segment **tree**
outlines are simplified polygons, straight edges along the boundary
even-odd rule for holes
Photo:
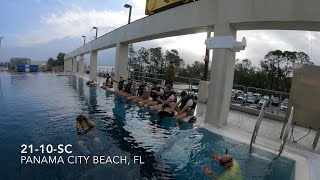
[[[63,66],[64,64],[64,59],[65,53],[60,52],[57,57],[57,60],[56,65],[59,66]]]
[[[60,52],[57,57],[57,60],[56,60],[51,57],[48,59],[47,64],[48,65],[52,67],[59,66],[63,66],[64,64],[64,59],[65,53],[62,53]]]
[[[279,82],[281,74],[281,70],[280,66],[283,61],[283,55],[282,51],[278,50],[274,51],[270,51],[264,58],[265,60],[260,62],[261,68],[265,71],[266,71],[271,81],[270,85],[270,89],[274,89],[272,88],[278,89]]]
[[[165,62],[165,66],[167,67],[171,61],[174,63],[177,69],[177,72],[180,72],[182,67],[183,69],[185,65],[182,58],[180,58],[178,51],[174,49],[173,49],[170,51],[167,50],[164,56]]]
[[[246,86],[252,86],[256,85],[254,83],[253,77],[254,78],[256,71],[255,73],[255,69],[252,65],[251,61],[249,59],[245,59],[241,61],[242,62],[236,61],[239,63],[236,63],[235,67],[234,84],[238,84]]]
[[[55,66],[56,62],[55,61],[52,57],[50,57],[47,62],[47,65],[51,66]]]
[[[132,68],[136,67],[137,63],[138,65],[136,55],[137,54],[134,49],[133,44],[129,44],[129,50],[128,59],[128,63],[130,67],[131,68]]]
[[[292,62],[295,63],[306,64],[311,65],[315,63],[311,62],[310,58],[306,53],[302,52],[298,52],[296,56],[296,59]]]
[[[144,71],[144,67],[149,64],[150,64],[149,59],[149,53],[147,49],[143,47],[138,51],[137,61],[139,62],[139,69],[140,71]]]
[[[161,73],[159,74],[163,73],[164,61],[163,54],[161,50],[161,47],[156,47],[158,48],[150,48],[149,51],[150,59],[150,63],[152,63],[152,67],[151,65],[152,70],[149,72],[156,73]],[[160,66],[160,70],[159,68]]]

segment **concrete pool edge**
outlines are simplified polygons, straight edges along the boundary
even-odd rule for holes
[[[310,163],[313,166],[320,166],[320,162],[313,159],[316,158],[320,160],[320,156],[314,153],[299,149],[287,146],[281,155],[290,159],[295,160],[295,175],[294,179],[298,180],[303,179],[316,179],[318,172],[318,168],[310,168]],[[211,132],[246,144],[250,144],[251,134],[228,127],[216,127],[210,124],[205,123],[203,127]],[[261,143],[253,145],[258,148],[272,153],[277,154],[276,148],[279,148],[278,142],[273,141],[259,137],[258,137],[256,141]]]

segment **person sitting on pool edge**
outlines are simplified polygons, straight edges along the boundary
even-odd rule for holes
[[[129,78],[127,83],[124,87],[123,92],[119,92],[118,95],[123,97],[127,97],[132,96],[133,92],[134,86],[132,79]]]
[[[241,180],[243,179],[241,171],[240,165],[229,153],[228,155],[228,151],[226,148],[226,154],[220,156],[216,154],[214,154],[210,155],[217,160],[225,169],[225,170],[222,174],[217,177],[218,180]],[[210,169],[206,167],[205,169],[204,167],[204,173],[212,177],[213,175],[213,171]]]
[[[158,82],[153,80],[152,85],[150,93],[150,98],[152,99],[148,99],[141,102],[141,105],[144,105],[146,107],[157,105],[158,102],[157,99],[159,96],[163,96],[164,92],[164,89],[160,86],[158,86]]]
[[[119,81],[114,80],[112,81],[118,83],[118,89],[113,92],[117,95],[120,93],[122,92],[120,91],[122,91],[125,84],[126,80],[122,79],[124,78],[122,77],[121,76]]]
[[[95,123],[92,121],[88,120],[88,119],[84,113],[81,113],[76,119],[76,129],[78,134],[84,133],[84,134],[86,133],[95,126]]]
[[[113,87],[113,82],[112,78],[109,74],[108,72],[106,79],[106,82],[104,82],[102,87],[100,87],[104,89],[111,88]]]
[[[169,85],[171,86],[167,86],[167,84],[164,89],[160,87],[160,88],[164,90],[163,91],[162,93],[160,89],[160,92],[152,91],[157,95],[156,99],[151,101],[144,105],[145,107],[149,107],[156,106],[160,104],[162,104],[161,99],[165,99],[165,94],[167,93],[167,96],[169,92],[171,94],[175,96],[173,96],[176,100],[175,93],[173,90],[173,87],[170,83]],[[168,89],[169,87],[170,89],[170,90]],[[159,111],[161,109],[160,107]],[[172,101],[174,101],[173,99]],[[167,91],[166,90],[167,88]]]
[[[172,86],[169,84],[167,84],[165,88],[163,96],[158,97],[157,100],[158,101],[157,104],[159,105],[150,106],[150,109],[153,111],[163,110],[167,105],[168,107],[170,103],[175,101],[176,97],[175,98],[175,93],[172,89]]]
[[[174,103],[173,101],[170,105],[172,107],[171,111],[173,112],[175,111],[179,114],[176,115],[176,117],[178,120],[182,120],[188,116],[192,116],[196,107],[196,102],[194,102],[193,97],[194,96],[188,95],[186,91],[182,91],[181,94],[181,98],[178,103]]]
[[[142,79],[140,80],[140,84],[137,88],[137,96],[133,95],[134,96],[126,97],[130,100],[132,100],[136,102],[140,102],[144,100],[148,97],[148,87],[144,79]]]

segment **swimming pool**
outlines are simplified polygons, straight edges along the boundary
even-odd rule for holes
[[[15,74],[1,73],[0,100],[0,139],[1,145],[0,152],[1,156],[0,167],[4,179],[142,179],[211,179],[203,173],[203,168],[208,167],[214,170],[214,174],[221,174],[224,170],[209,156],[214,153],[223,154],[226,148],[241,165],[241,169],[244,179],[274,179],[278,180],[293,179],[295,162],[282,156],[274,162],[270,161],[275,155],[259,149],[254,149],[253,153],[248,153],[248,145],[213,133],[203,128],[199,128],[196,124],[183,123],[179,124],[172,118],[162,119],[161,124],[156,123],[157,119],[156,115],[146,115],[147,110],[130,103],[128,104],[125,99],[114,96],[112,92],[93,87],[86,87],[84,79],[74,76],[62,76],[51,74]],[[94,155],[125,156],[131,158],[135,156],[140,156],[144,164],[73,164],[58,164],[40,165],[20,164],[21,144],[32,144],[37,147],[43,144],[51,144],[55,147],[59,144],[72,144],[72,155]],[[96,123],[96,127],[86,135],[78,135],[74,129],[75,118],[80,112],[85,112]],[[94,140],[99,138],[99,144]],[[63,157],[69,155],[64,153]]]

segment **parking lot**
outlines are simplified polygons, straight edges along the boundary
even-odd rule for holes
[[[286,115],[286,111],[280,110],[280,107],[278,106],[269,105],[266,109],[266,112],[272,113],[280,116],[284,116]],[[247,104],[245,105],[240,102],[236,101],[231,101],[231,102],[233,105],[244,106],[247,108],[255,109],[259,109],[258,106],[258,104]]]
[[[264,102],[266,102],[266,112],[276,114],[274,115],[285,116],[286,114],[289,99],[287,98],[289,94],[273,91],[268,90],[256,89],[248,88],[247,87],[247,91],[245,94],[242,90],[236,89],[232,89],[232,93],[231,102],[234,105],[242,106],[248,108],[260,110]],[[248,90],[256,90],[254,91],[248,91]]]

